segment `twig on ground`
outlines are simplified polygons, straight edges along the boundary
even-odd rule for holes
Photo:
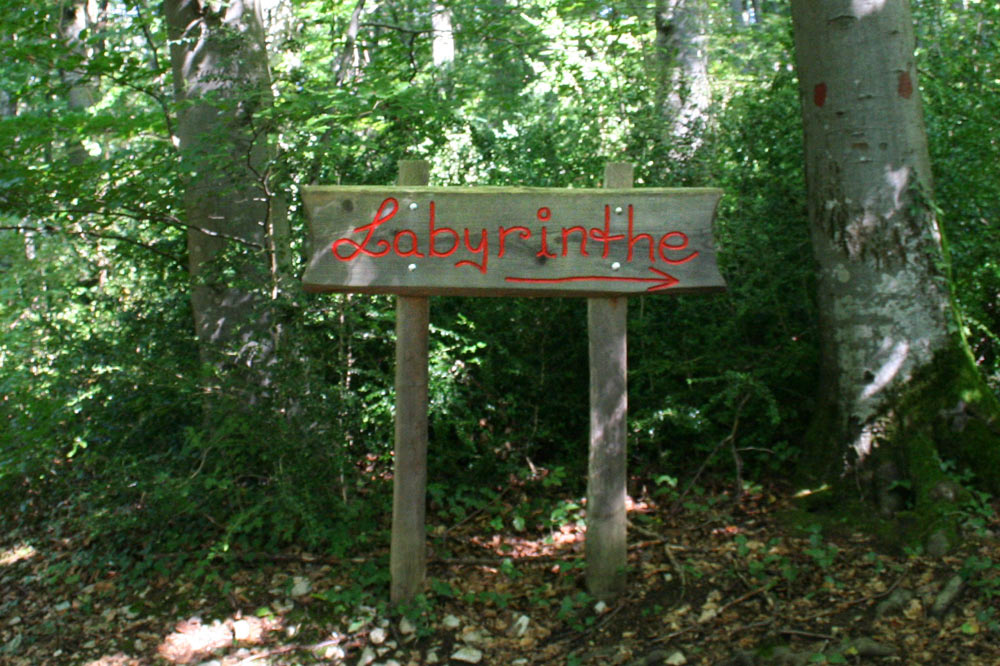
[[[895,582],[884,591],[876,594],[861,597],[838,604],[832,608],[826,609],[809,616],[800,619],[801,621],[806,622],[837,613],[856,605],[863,603],[877,600],[890,595],[902,581],[908,573],[905,572],[897,578]]]
[[[677,637],[707,626],[722,616],[728,610],[733,607],[769,590],[773,586],[770,584],[757,588],[741,596],[718,608],[714,616],[710,619],[703,622],[696,622],[684,628],[656,638],[652,639],[651,643],[665,643]]]
[[[836,637],[831,635],[797,630],[789,628],[782,628],[778,633],[783,635],[787,635],[813,639],[831,641],[836,640]]]

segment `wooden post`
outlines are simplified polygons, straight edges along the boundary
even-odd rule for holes
[[[396,400],[393,489],[393,512],[390,559],[391,586],[390,595],[392,604],[409,601],[419,592],[424,582],[426,566],[425,506],[426,496],[428,425],[428,355],[429,298],[425,296],[397,296],[396,323],[396,363],[395,382]],[[427,186],[429,179],[429,163],[421,160],[399,160],[398,185]]]
[[[626,535],[626,468],[627,370],[627,299],[623,297],[588,298],[589,365],[590,369],[590,428],[586,547],[587,585],[590,594],[599,599],[610,599],[624,592],[627,558]],[[631,188],[633,184],[633,167],[627,163],[610,163],[606,166],[604,188]]]

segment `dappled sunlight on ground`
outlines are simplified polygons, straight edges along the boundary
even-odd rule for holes
[[[470,539],[472,543],[489,550],[500,556],[518,558],[553,557],[560,555],[567,556],[581,551],[584,540],[585,528],[581,525],[574,523],[565,525],[542,538],[528,538],[507,534],[503,535],[495,534],[488,538],[480,536],[474,536]]]
[[[105,656],[95,660],[86,663],[85,666],[137,666],[143,662],[120,653],[115,655]]]
[[[235,615],[223,621],[217,620],[207,624],[196,616],[177,623],[173,632],[168,634],[157,647],[158,664],[164,662],[177,665],[199,663],[228,650],[234,650],[233,654],[215,660],[218,664],[243,663],[268,663],[267,659],[275,650],[263,647],[271,632],[282,630],[283,620],[277,617],[258,618]],[[85,666],[141,666],[152,662],[148,660],[138,659],[121,653],[117,653],[86,662]]]
[[[494,534],[489,537],[475,535],[469,540],[478,547],[492,551],[496,555],[518,559],[569,557],[582,555],[586,532],[585,513],[581,510],[578,516],[553,529],[543,536],[534,538],[520,536],[516,534]],[[626,513],[646,513],[652,510],[652,503],[646,500],[635,500],[626,495]],[[581,507],[586,505],[586,500],[582,499],[577,501]]]
[[[34,547],[29,544],[21,543],[10,548],[0,551],[0,566],[7,566],[34,557],[37,552]]]
[[[282,626],[282,619],[274,617],[263,618],[238,616],[206,624],[197,617],[182,621],[177,624],[173,633],[169,634],[158,647],[157,651],[160,657],[172,664],[187,664],[204,658],[216,650],[225,649],[239,645],[244,646],[262,644],[269,632],[280,630]]]
[[[778,644],[802,662],[818,655],[828,663],[841,663],[864,650],[888,655],[886,663],[994,665],[1000,663],[995,597],[1000,585],[1000,557],[995,536],[1000,530],[993,506],[965,543],[943,557],[881,553],[870,536],[820,528],[788,529],[780,517],[792,505],[774,487],[734,498],[730,493],[708,492],[685,503],[629,500],[629,569],[626,595],[604,604],[587,595],[584,563],[585,503],[577,496],[530,504],[510,497],[429,538],[428,580],[424,595],[403,614],[388,612],[388,553],[383,545],[345,559],[294,548],[208,563],[204,580],[187,577],[181,567],[150,579],[82,567],[73,542],[17,533],[0,534],[0,551],[11,563],[0,571],[0,664],[15,666],[57,665],[110,666],[275,666],[461,663],[499,664],[600,666],[667,662],[705,665],[727,663],[778,663],[753,658]],[[965,581],[964,591],[938,610],[952,581]],[[46,544],[34,553],[25,543]]]

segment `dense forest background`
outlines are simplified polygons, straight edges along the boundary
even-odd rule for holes
[[[782,477],[796,465],[815,405],[819,338],[803,169],[801,116],[788,11],[780,2],[618,2],[547,0],[465,3],[333,1],[263,2],[262,23],[221,34],[239,44],[240,62],[267,62],[257,74],[205,83],[199,99],[175,62],[184,38],[171,34],[160,2],[4,3],[0,9],[0,142],[6,156],[0,168],[0,484],[5,512],[16,523],[44,517],[129,562],[143,553],[251,551],[297,543],[340,555],[384,537],[391,500],[394,320],[392,297],[308,295],[295,284],[308,249],[298,190],[304,184],[389,184],[399,159],[428,159],[434,185],[598,186],[605,162],[628,161],[636,166],[636,186],[715,186],[725,190],[716,229],[720,264],[730,289],[720,296],[638,297],[629,304],[629,453],[635,493],[684,486],[697,472],[741,488]],[[586,478],[587,381],[585,304],[578,299],[433,299],[431,316],[430,513],[454,521],[483,506],[517,478],[579,498]],[[1000,97],[1000,8],[990,2],[914,0],[918,62],[939,212],[950,251],[954,295],[975,360],[995,391],[1000,389],[1000,157],[994,101]],[[266,309],[270,349],[255,358],[238,335],[214,341],[196,328],[191,296],[205,272],[190,262],[192,195],[216,144],[243,132],[246,173],[273,219],[288,220],[287,251],[219,231],[214,270]],[[236,117],[195,150],[183,145],[185,124],[205,100]],[[225,29],[223,3],[203,3]],[[246,270],[267,254],[271,271]]]

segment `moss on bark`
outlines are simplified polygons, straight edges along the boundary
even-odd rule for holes
[[[960,336],[956,335],[950,348],[937,353],[935,360],[884,400],[885,408],[878,418],[879,439],[870,456],[857,460],[846,443],[850,440],[835,409],[829,406],[818,414],[809,433],[800,470],[803,482],[814,488],[824,483],[829,489],[814,495],[802,505],[814,523],[821,514],[827,524],[846,524],[877,535],[886,546],[894,548],[932,543],[957,543],[959,509],[967,494],[960,482],[967,482],[992,493],[1000,493],[1000,403],[981,377]]]

